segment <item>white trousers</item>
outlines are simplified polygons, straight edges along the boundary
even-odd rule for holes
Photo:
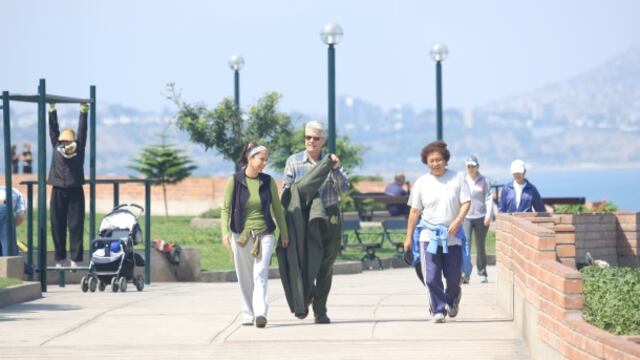
[[[237,233],[232,233],[232,239],[231,244],[234,257],[235,268],[241,290],[243,323],[253,322],[256,317],[260,316],[267,317],[268,305],[268,279],[269,265],[273,250],[275,239],[273,234],[265,235],[261,237],[261,258],[256,258],[251,253],[254,245],[254,241],[250,239],[244,247],[237,244],[236,241],[239,236]]]

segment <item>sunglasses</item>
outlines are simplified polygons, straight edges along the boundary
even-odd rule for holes
[[[304,139],[308,141],[313,139],[315,141],[319,141],[321,138],[320,137],[305,135]]]

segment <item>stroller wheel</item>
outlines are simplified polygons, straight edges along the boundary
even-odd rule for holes
[[[144,280],[144,276],[142,275],[137,275],[135,279],[134,277],[134,281],[136,288],[138,291],[142,291],[144,288],[145,283]]]
[[[86,293],[88,290],[89,289],[88,280],[86,276],[83,276],[80,283],[81,285],[81,290]]]
[[[88,280],[88,285],[89,289],[91,292],[95,292],[97,287],[97,282],[98,282],[97,278],[93,277],[89,277]]]
[[[101,279],[98,284],[98,288],[101,292],[105,290],[106,286],[106,285]]]
[[[119,286],[121,292],[126,292],[127,288],[127,281],[126,277],[122,276],[124,277],[120,277],[118,282]]]
[[[118,290],[118,288],[117,277],[113,276],[111,280],[111,288],[112,292],[117,292]]]

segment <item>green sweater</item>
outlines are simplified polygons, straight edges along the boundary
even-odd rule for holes
[[[266,228],[266,224],[264,220],[259,192],[260,180],[246,177],[247,184],[249,191],[249,197],[245,207],[244,222],[244,229],[253,230],[260,230]],[[272,202],[271,205],[271,211],[282,239],[288,240],[287,226],[284,220],[283,208],[278,194],[276,181],[272,179],[270,186]],[[233,198],[234,177],[232,176],[228,178],[225,188],[223,205],[221,211],[221,228],[223,236],[230,234],[230,216]]]

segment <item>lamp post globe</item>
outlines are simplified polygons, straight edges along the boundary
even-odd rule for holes
[[[449,51],[447,46],[445,44],[437,43],[431,47],[430,54],[431,58],[436,62],[441,62],[445,61],[448,56]]]
[[[240,55],[233,54],[229,59],[228,64],[231,69],[235,71],[239,71],[243,68],[245,63],[244,58]]]
[[[321,39],[325,44],[330,45],[336,45],[342,40],[343,34],[343,30],[340,25],[333,23],[327,23],[322,29],[320,35]]]

